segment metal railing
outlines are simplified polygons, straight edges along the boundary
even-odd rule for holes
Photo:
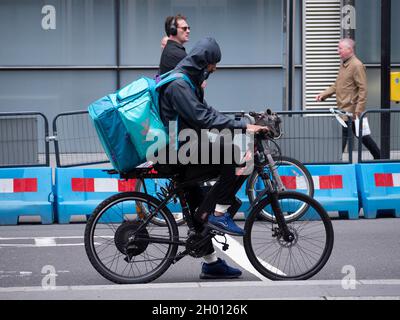
[[[108,163],[109,161],[102,147],[94,126],[93,125],[87,111],[77,111],[75,112],[62,113],[56,116],[53,121],[53,133],[54,137],[56,161],[57,167],[68,167]]]
[[[354,158],[353,152],[354,150],[353,145],[349,144],[349,146],[343,151],[342,131],[342,127],[333,115],[328,111],[298,111],[277,112],[282,119],[282,128],[283,134],[281,138],[276,141],[281,150],[282,155],[294,158],[306,164],[343,164],[352,163]],[[246,111],[224,111],[223,113],[238,118],[244,115]],[[347,133],[350,138],[354,135],[351,129],[351,121],[349,118],[348,124]]]
[[[49,143],[49,127],[47,118],[42,113],[36,112],[23,112],[11,113],[0,113],[0,167],[5,168],[11,167],[44,166],[49,166],[50,162]]]
[[[362,136],[363,123],[367,118],[371,133],[371,137],[378,147],[380,152],[381,159],[379,160],[372,159],[372,156],[363,143],[361,139],[358,140],[358,163],[377,162],[400,162],[400,110],[392,109],[373,109],[365,112],[361,115],[358,136]]]
[[[53,122],[53,135],[49,137],[49,128],[47,119],[43,114],[36,112],[6,113],[0,113],[0,167],[49,166],[50,162],[49,142],[53,141],[57,167],[68,167],[103,164],[109,163],[87,111],[76,111],[57,115]],[[346,149],[343,149],[343,130],[347,131],[349,141],[355,141],[350,118],[348,122],[348,128],[344,129],[330,112],[322,111],[277,112],[282,118],[283,136],[277,142],[283,155],[295,158],[306,164],[341,164],[352,163],[358,160],[359,163],[375,161],[400,161],[400,110],[382,110],[369,110],[361,115],[360,123],[368,116],[372,138],[381,150],[382,140],[389,145],[389,157],[384,157],[380,160],[373,160],[371,154],[363,147],[361,139],[358,140],[358,146],[348,142]],[[223,113],[239,118],[244,115],[245,111],[224,111]],[[390,136],[384,136],[380,134],[382,126],[390,128]]]

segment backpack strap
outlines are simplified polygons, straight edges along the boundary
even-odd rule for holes
[[[161,75],[157,74],[154,78],[155,82],[156,80],[156,84],[157,84],[163,79],[172,73],[173,70],[171,70]]]
[[[193,91],[195,91],[195,87],[187,75],[182,73],[177,73],[169,74],[167,73],[161,76],[162,78],[164,75],[168,75],[160,81],[156,86],[155,88],[156,90],[165,85],[178,79],[182,79],[186,81],[189,84]]]

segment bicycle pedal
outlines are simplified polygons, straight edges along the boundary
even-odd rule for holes
[[[208,232],[211,232],[209,233],[215,236],[217,235],[220,236],[224,236],[225,234],[226,233],[213,229],[212,229]]]

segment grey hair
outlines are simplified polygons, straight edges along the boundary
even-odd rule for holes
[[[345,46],[354,50],[355,48],[355,44],[356,44],[354,40],[350,38],[345,38],[340,40],[340,43],[344,44]]]

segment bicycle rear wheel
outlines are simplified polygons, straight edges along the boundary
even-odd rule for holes
[[[278,158],[274,158],[274,160],[284,173],[281,176],[282,181],[285,185],[286,191],[298,191],[307,195],[313,198],[314,194],[314,185],[312,177],[307,168],[298,160],[286,156],[282,156]],[[257,171],[253,171],[249,178],[246,186],[246,190],[250,203],[254,203],[260,193],[264,191],[267,187],[266,183],[259,175]],[[284,217],[287,219],[296,219],[296,217],[301,215],[307,208],[305,205],[289,216]],[[261,214],[268,219],[272,218],[267,211],[262,211]],[[264,170],[269,170],[267,165]]]
[[[284,215],[289,215],[305,204],[308,208],[303,214],[296,219],[286,220],[289,231],[293,233],[295,239],[291,242],[285,241],[282,233],[275,220],[267,217],[263,219],[257,219],[263,209],[273,216],[270,198],[264,198],[254,207],[245,223],[244,247],[249,260],[256,269],[267,278],[274,280],[304,280],[313,276],[321,270],[328,260],[332,251],[334,240],[334,234],[332,224],[327,213],[318,202],[304,194],[293,192],[278,193],[278,200]]]
[[[143,283],[152,281],[160,276],[167,270],[176,254],[179,235],[175,221],[168,209],[164,207],[158,214],[164,219],[165,225],[161,227],[153,223],[152,219],[148,219],[148,215],[143,214],[142,208],[146,208],[147,214],[151,214],[161,204],[158,200],[146,194],[134,192],[115,194],[101,203],[100,203],[89,218],[86,226],[84,239],[86,252],[93,267],[105,278],[116,283],[124,284]]]

